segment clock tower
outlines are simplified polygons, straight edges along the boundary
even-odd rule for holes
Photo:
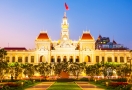
[[[62,30],[61,31],[61,40],[69,40],[69,32],[68,27],[69,29],[69,23],[67,21],[66,12],[64,12],[64,15],[61,26]]]

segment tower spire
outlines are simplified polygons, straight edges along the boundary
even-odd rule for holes
[[[68,29],[69,26],[66,15],[66,12],[64,12],[64,15],[61,26],[63,30],[64,29]]]
[[[66,17],[66,12],[64,12],[64,17]]]

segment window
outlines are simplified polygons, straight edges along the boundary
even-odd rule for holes
[[[12,62],[15,62],[15,57],[12,57]]]
[[[96,62],[99,62],[99,56],[96,56]]]
[[[79,62],[79,56],[76,57],[76,62]]]
[[[88,58],[88,62],[91,62],[90,57],[91,56],[87,56]]]
[[[61,59],[59,55],[57,58],[57,62],[61,62]]]
[[[124,57],[120,57],[120,62],[124,62]]]
[[[112,62],[112,58],[110,57],[108,57],[107,60],[108,62]]]
[[[63,62],[66,62],[67,60],[66,55],[65,57],[64,55]]]
[[[6,57],[6,61],[9,62],[9,57]]]
[[[34,61],[34,56],[31,56],[31,63],[35,62]]]
[[[28,62],[28,57],[25,57],[25,62]]]
[[[22,62],[22,57],[18,57],[18,62]]]
[[[51,62],[55,62],[53,61],[55,60],[53,56],[51,58]]]
[[[115,57],[115,62],[117,62],[117,57]]]
[[[60,62],[60,59],[57,59],[57,62]]]
[[[69,61],[72,62],[73,62],[73,57],[71,55]]]

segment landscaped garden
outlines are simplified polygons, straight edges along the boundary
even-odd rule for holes
[[[29,63],[7,62],[9,61],[4,60],[6,53],[7,52],[2,49],[0,49],[0,79],[1,83],[0,84],[0,88],[4,90],[23,90],[26,88],[33,86],[38,83],[48,81],[54,81],[55,83],[49,89],[63,90],[63,88],[68,87],[65,89],[74,89],[74,88],[79,90],[79,86],[78,86],[73,82],[78,81],[83,81],[88,82],[94,84],[99,87],[112,90],[130,90],[130,89],[132,86],[130,83],[131,81],[132,83],[131,74],[131,69],[130,65],[126,63],[124,64],[109,62],[104,63],[103,61],[101,62],[99,62],[93,65],[87,65],[84,61],[83,63],[73,62],[67,61],[69,62],[63,62],[49,63],[43,62],[39,63],[36,65]],[[68,76],[65,76],[64,74],[64,78],[61,74],[62,72],[66,73]],[[37,72],[38,76],[35,76]],[[84,77],[83,74],[84,74],[85,74]]]

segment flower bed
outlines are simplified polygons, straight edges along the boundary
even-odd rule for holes
[[[128,83],[126,82],[110,82],[110,84],[109,85],[113,87],[117,87],[121,85],[124,86],[128,85]]]
[[[20,83],[12,82],[8,82],[4,84],[4,86],[15,87],[21,86],[20,85]]]

